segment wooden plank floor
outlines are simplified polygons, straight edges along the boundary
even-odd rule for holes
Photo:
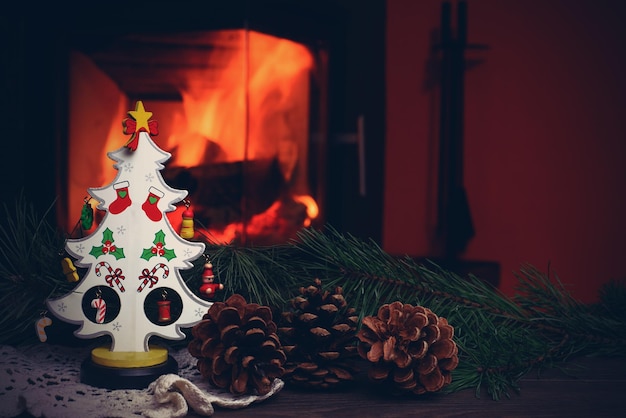
[[[478,399],[474,390],[462,391],[454,394],[412,398],[388,398],[376,393],[367,382],[358,382],[348,390],[330,393],[315,393],[284,389],[274,397],[264,402],[239,410],[229,410],[216,408],[214,416],[228,418],[251,417],[261,418],[266,417],[457,417],[584,417],[594,418],[626,416],[626,358],[613,359],[605,358],[583,358],[568,363],[568,373],[553,368],[545,371],[539,376],[535,373],[530,373],[520,381],[521,393],[512,393],[510,397],[495,401],[484,392]]]
[[[269,400],[242,409],[232,410],[216,407],[213,417],[236,418],[244,417],[269,418],[357,417],[361,418],[374,417],[380,418],[403,417],[464,417],[489,418],[540,417],[595,418],[626,417],[626,358],[582,358],[566,363],[567,371],[552,369],[544,370],[539,377],[536,373],[529,373],[520,381],[521,393],[511,393],[510,397],[494,401],[484,392],[477,398],[474,390],[467,390],[448,395],[435,395],[424,397],[395,397],[383,396],[375,391],[369,382],[361,380],[357,381],[346,390],[322,393],[284,389]],[[31,414],[23,414],[18,418],[32,418]],[[200,417],[190,411],[188,417]]]

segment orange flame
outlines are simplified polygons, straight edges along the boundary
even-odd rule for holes
[[[159,122],[160,134],[154,139],[161,148],[172,153],[172,158],[166,163],[166,167],[195,167],[205,164],[275,159],[288,189],[287,193],[264,212],[254,216],[245,223],[235,222],[219,230],[208,228],[211,238],[219,242],[231,242],[246,231],[249,235],[285,233],[290,236],[293,229],[308,225],[320,214],[316,202],[309,194],[307,177],[309,129],[310,73],[314,65],[313,55],[304,45],[288,40],[252,31],[238,30],[225,30],[207,33],[217,48],[207,56],[206,70],[186,73],[179,92],[183,102],[159,102],[144,100],[145,105]],[[113,180],[117,173],[105,151],[95,157],[98,148],[92,143],[76,145],[73,154],[93,154],[86,170],[70,174],[74,185],[70,187],[70,224],[79,218],[80,207],[74,208],[73,202],[82,201],[86,187],[93,187]],[[104,114],[111,117],[107,135],[102,147],[106,152],[118,149],[127,138],[122,135],[120,122],[125,116],[128,107],[120,92],[120,99]],[[179,210],[168,214],[173,227],[178,228],[180,221]],[[84,77],[86,64],[74,71],[77,76]]]

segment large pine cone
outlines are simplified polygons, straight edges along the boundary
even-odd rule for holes
[[[235,294],[224,302],[214,302],[202,320],[192,328],[192,339],[188,346],[189,353],[198,359],[197,367],[204,378],[208,379],[215,387],[226,389],[236,395],[252,393],[263,395],[270,391],[273,380],[281,377],[284,372],[283,365],[286,359],[276,332],[277,327],[272,318],[272,313],[269,307],[247,302],[241,295]]]
[[[437,391],[451,382],[451,373],[458,365],[458,348],[453,339],[454,331],[445,318],[439,317],[427,308],[394,302],[380,307],[376,317],[372,316],[365,317],[358,335],[358,351],[360,356],[372,363],[367,375],[371,380],[387,384],[397,392],[412,392],[418,394]]]
[[[359,319],[353,308],[349,308],[339,287],[333,292],[323,291],[320,279],[315,279],[314,284],[300,289],[300,295],[292,299],[287,311],[283,312],[278,331],[287,359],[283,378],[289,384],[301,387],[323,389],[333,388],[352,379],[356,369],[351,359],[358,358],[356,351],[356,327]]]

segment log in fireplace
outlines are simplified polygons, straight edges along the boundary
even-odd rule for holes
[[[347,27],[350,15],[334,1],[323,7],[296,2],[237,1],[231,2],[207,2],[183,9],[163,3],[151,3],[147,8],[130,5],[116,11],[77,9],[72,12],[72,23],[64,40],[67,50],[67,135],[61,137],[60,154],[67,164],[61,173],[59,209],[61,221],[69,231],[78,218],[87,189],[111,182],[116,173],[106,153],[122,146],[121,121],[137,100],[142,100],[159,124],[158,144],[173,155],[162,172],[169,185],[189,191],[188,202],[194,210],[198,227],[216,241],[263,245],[279,243],[294,237],[300,227],[328,223],[356,234],[380,239],[382,196],[382,134],[365,141],[363,134],[363,114],[371,116],[369,108],[347,111],[353,98],[347,99],[346,64]],[[362,223],[363,228],[342,228],[342,219],[359,218],[365,213],[375,213]],[[375,135],[382,125],[382,113],[367,118]],[[173,225],[178,226],[184,206],[169,215]],[[366,172],[371,179],[365,189]]]

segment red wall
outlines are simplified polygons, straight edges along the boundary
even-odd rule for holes
[[[500,262],[501,290],[513,295],[515,274],[524,263],[556,273],[580,301],[594,302],[601,283],[626,277],[626,200],[624,196],[626,181],[626,1],[590,0],[575,2],[564,0],[468,0],[468,42],[489,45],[487,52],[468,51],[466,58],[483,60],[465,73],[465,183],[476,234],[462,258]],[[437,90],[428,87],[427,66],[431,32],[439,26],[441,1],[387,0],[387,111],[385,204],[383,247],[392,254],[435,256],[432,236],[435,223],[437,136]]]

